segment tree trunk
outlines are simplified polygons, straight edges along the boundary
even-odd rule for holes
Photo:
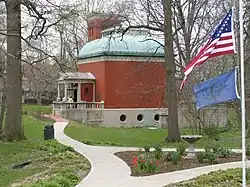
[[[3,91],[3,95],[1,99],[1,103],[0,118],[0,135],[2,133],[3,127],[4,116],[5,112],[6,100],[6,93],[5,82],[4,84]]]
[[[21,57],[21,17],[20,0],[6,0],[7,20],[7,54],[8,52],[7,59],[7,82],[6,105],[6,112],[4,130],[5,137],[7,141],[18,141],[24,139],[24,135],[22,125],[21,115],[22,99],[22,88]]]
[[[41,88],[38,88],[39,83],[37,83],[36,88],[36,97],[37,105],[39,105],[40,107],[41,103],[41,91],[39,89]]]
[[[165,96],[168,108],[168,134],[167,141],[171,141],[171,142],[180,140],[180,135],[178,123],[177,106],[176,82],[175,78],[176,66],[174,59],[173,44],[172,25],[172,21],[171,0],[163,0],[164,14],[165,19],[164,20],[164,25],[165,47],[165,62],[164,62],[166,73],[166,96]]]
[[[38,109],[35,113],[35,115],[37,118],[41,118],[41,109],[40,111],[41,103],[41,93],[39,89],[38,88],[37,86],[37,95],[36,93],[37,97],[36,95],[37,101]]]
[[[249,85],[250,79],[250,56],[248,51],[250,51],[250,24],[248,21],[247,23],[246,32],[248,33],[246,36],[245,49],[247,53],[246,52],[245,65],[245,86],[246,84],[245,88],[246,106],[246,126],[248,130],[247,131],[247,136],[249,139],[250,135],[250,124],[249,126],[250,120],[250,89]],[[250,18],[250,0],[246,0],[246,17]],[[238,58],[239,59],[240,55]]]

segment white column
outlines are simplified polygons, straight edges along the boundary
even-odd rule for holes
[[[67,92],[68,94],[68,83],[65,83],[64,86],[64,96],[67,102],[68,97]]]
[[[93,102],[95,102],[95,100],[96,92],[95,94],[96,90],[95,92],[96,88],[95,83],[93,83]]]
[[[77,102],[81,102],[81,83],[79,81],[77,91]]]
[[[57,98],[60,98],[60,84],[58,82],[58,94]]]

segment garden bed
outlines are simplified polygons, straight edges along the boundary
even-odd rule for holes
[[[229,149],[224,149],[222,150],[212,151],[212,150],[204,152],[197,153],[198,159],[186,159],[184,151],[181,153],[177,151],[175,152],[169,152],[153,151],[155,152],[136,151],[118,152],[114,154],[128,164],[131,169],[131,176],[147,176],[157,174],[170,172],[180,170],[189,169],[193,168],[206,166],[214,164],[219,164],[231,162],[241,161],[242,157],[241,154],[231,152]]]

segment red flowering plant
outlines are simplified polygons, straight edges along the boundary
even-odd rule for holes
[[[143,156],[137,157],[138,156],[134,157],[132,161],[132,165],[139,170],[144,170],[146,167],[146,161]]]
[[[134,157],[132,161],[132,165],[134,166],[138,166],[138,157]]]
[[[132,164],[134,168],[137,172],[141,172],[152,173],[156,171],[154,170],[156,170],[159,163],[159,161],[155,160],[156,159],[152,157],[147,154],[146,156],[144,155],[139,156],[141,157],[137,157],[137,156],[133,158],[132,163]]]
[[[150,174],[151,173],[155,172],[159,163],[159,161],[157,161],[153,160],[155,161],[151,160],[147,162],[147,170]]]

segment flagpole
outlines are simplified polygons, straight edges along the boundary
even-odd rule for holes
[[[246,187],[246,137],[245,114],[245,92],[244,67],[244,54],[243,35],[243,4],[242,0],[239,0],[239,12],[240,30],[240,63],[241,71],[240,69],[241,85],[241,113],[242,131],[242,187]]]

